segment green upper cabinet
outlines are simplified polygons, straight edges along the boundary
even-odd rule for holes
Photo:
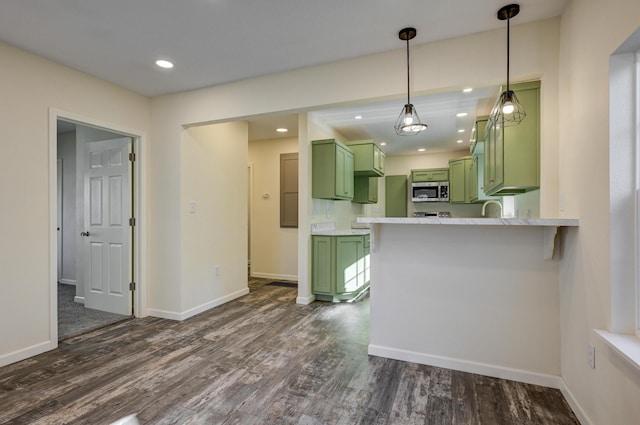
[[[538,189],[540,185],[540,81],[511,85],[510,88],[515,92],[527,115],[525,119],[518,125],[505,127],[490,121],[487,125],[486,138],[484,144],[484,187],[487,195],[512,195]]]
[[[340,142],[333,139],[312,141],[312,198],[339,200],[352,200],[354,193],[354,156],[350,149]]]
[[[411,181],[414,182],[445,181],[449,181],[449,168],[434,168],[432,169],[417,169],[411,170]]]
[[[384,162],[385,154],[372,140],[365,140],[363,141],[359,141],[347,142],[346,144],[353,153],[354,155],[354,175],[359,176],[378,177],[384,175]]]
[[[476,118],[472,132],[472,136],[471,140],[470,151],[473,154],[480,153],[484,153],[484,144],[487,122],[488,124],[488,116],[478,116]]]
[[[472,174],[473,157],[469,156],[455,159],[449,161],[449,174],[450,178],[449,195],[449,202],[454,203],[470,203],[472,191],[471,187],[472,179]]]
[[[356,176],[354,179],[354,196],[352,200],[353,203],[370,204],[378,203],[378,181],[379,177],[370,177]]]
[[[484,188],[484,153],[477,153],[473,155],[471,163],[469,165],[469,185],[471,202],[483,202],[492,199],[496,199],[496,197],[486,195]]]

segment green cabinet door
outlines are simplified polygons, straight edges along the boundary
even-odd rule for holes
[[[432,169],[421,169],[411,170],[411,178],[412,182],[418,182],[441,181],[449,181],[449,168],[434,168]]]
[[[353,203],[370,204],[378,203],[378,181],[379,177],[370,177],[356,176],[354,179],[354,196],[352,200]]]
[[[350,200],[353,198],[354,185],[353,177],[354,169],[354,160],[353,153],[343,144],[333,139],[312,141],[312,198],[339,200]]]
[[[474,157],[468,156],[455,159],[449,161],[449,174],[450,178],[449,195],[449,201],[452,203],[471,203],[471,185],[470,179],[471,177],[470,170]]]
[[[342,236],[336,238],[336,268],[337,272],[336,279],[336,293],[351,293],[355,292],[365,284],[364,249],[364,236]]]
[[[331,296],[335,291],[335,258],[333,245],[335,241],[333,237],[329,236],[312,236],[312,278],[313,292],[317,294],[324,294]]]
[[[384,153],[372,140],[366,140],[360,141],[347,142],[346,144],[353,153],[354,155],[354,176],[361,176],[378,177],[384,175]]]
[[[407,200],[408,194],[407,176],[402,175],[385,176],[385,217],[407,217],[408,204]]]
[[[511,89],[515,92],[527,115],[525,119],[518,125],[504,127],[498,122],[489,122],[487,130],[487,137],[485,141],[485,155],[484,180],[485,192],[489,195],[512,195],[538,189],[540,184],[540,81],[512,85]]]
[[[470,150],[471,154],[482,153],[484,150],[484,145],[486,129],[488,121],[489,116],[477,116],[472,131]]]
[[[474,155],[471,160],[468,164],[468,180],[468,196],[471,202],[474,202],[478,200],[478,192],[479,188],[478,175],[478,156]]]
[[[484,189],[485,185],[484,177],[485,173],[485,160],[484,162],[485,154],[483,153],[477,153],[473,155],[473,160],[470,166],[470,178],[469,182],[470,186],[470,198],[472,202],[482,202],[493,199],[497,199],[500,197],[494,196],[490,196],[486,194]]]
[[[370,280],[369,235],[340,235],[334,236],[312,235],[312,290],[317,300],[326,301],[339,301],[352,299],[367,289]]]

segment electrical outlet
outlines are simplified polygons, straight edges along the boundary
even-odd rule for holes
[[[590,368],[595,369],[595,347],[591,344],[589,342],[587,349],[587,361],[590,367]]]

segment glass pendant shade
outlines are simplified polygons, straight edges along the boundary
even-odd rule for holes
[[[526,113],[514,92],[510,90],[506,90],[499,97],[491,113],[491,120],[505,127],[516,125],[520,124],[526,117]]]
[[[516,16],[519,12],[520,8],[518,4],[511,4],[501,8],[497,14],[498,20],[507,20],[507,82],[506,89],[500,96],[490,115],[490,120],[493,122],[503,126],[512,126],[520,124],[526,118],[526,113],[519,101],[514,91],[510,90],[509,86],[510,66],[510,19]]]
[[[394,125],[397,135],[415,135],[426,129],[428,126],[421,122],[415,109],[412,104],[405,104]]]
[[[416,35],[416,29],[408,27],[403,29],[399,32],[399,39],[406,41],[407,61],[407,101],[394,125],[395,130],[398,135],[405,136],[417,135],[418,134],[427,128],[427,125],[422,123],[419,118],[414,106],[410,100],[410,80],[409,65],[410,61],[409,50],[409,40],[414,38]]]

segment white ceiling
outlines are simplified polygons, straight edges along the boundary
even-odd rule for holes
[[[345,136],[346,140],[358,140],[371,139],[380,145],[387,155],[419,154],[418,149],[425,149],[424,153],[430,153],[468,149],[475,116],[488,114],[499,92],[499,86],[490,87],[474,87],[471,92],[465,93],[461,90],[416,97],[412,97],[411,101],[419,115],[421,121],[429,126],[426,130],[417,135],[409,136],[397,136],[393,125],[401,111],[406,99],[393,100],[331,109],[314,112],[315,117],[321,122]],[[458,113],[467,113],[465,117],[457,117]],[[361,119],[354,118],[361,115]]]
[[[323,0],[107,0],[2,0],[0,7],[0,40],[7,43],[145,95],[152,96],[188,90],[396,49],[405,48],[398,38],[398,30],[411,25],[418,30],[412,45],[505,27],[496,17],[497,10],[509,2],[502,0]],[[561,15],[569,0],[520,0],[521,12],[516,19],[519,24]],[[175,68],[166,71],[155,66],[154,61],[160,57],[175,62]],[[418,99],[413,99],[423,120],[427,121],[434,108],[417,106]],[[435,135],[440,124],[432,121],[430,132]],[[391,125],[402,107],[395,104]],[[438,102],[448,105],[457,100],[437,98]],[[377,105],[373,109],[391,109],[390,105]]]

